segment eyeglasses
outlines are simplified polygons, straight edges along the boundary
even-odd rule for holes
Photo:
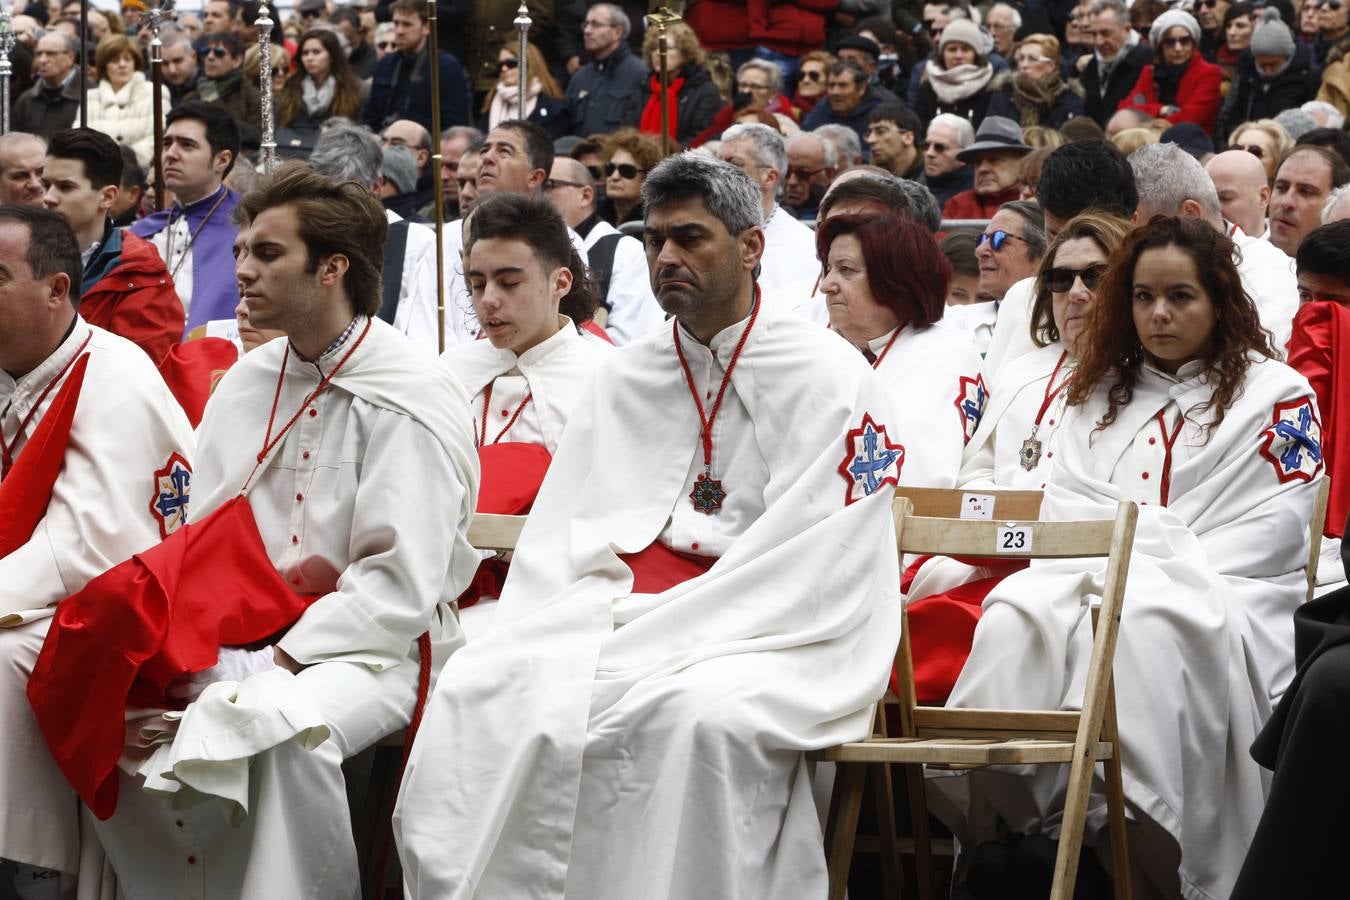
[[[807,181],[816,176],[826,171],[826,167],[817,168],[813,169],[799,166],[797,167],[788,167],[786,177],[790,179],[794,178],[801,181]]]
[[[765,90],[769,89],[769,85],[756,83],[742,82],[738,81],[736,86],[738,91],[745,92],[749,92]]]
[[[1048,63],[1051,60],[1044,56],[1021,55],[1014,58],[1014,62],[1019,65],[1026,64]]]
[[[818,70],[802,70],[801,75],[801,79],[808,81],[822,81],[825,77],[825,73]]]
[[[999,252],[1005,245],[1008,240],[1019,240],[1025,243],[1025,239],[1001,229],[998,229],[991,233],[982,233],[977,240],[977,247],[989,243],[993,252]]]
[[[605,163],[604,170],[605,176],[611,176],[617,172],[622,179],[629,180],[635,179],[646,171],[634,165],[628,164],[616,164],[612,163]]]
[[[924,149],[930,149],[939,154],[944,154],[953,148],[949,145],[939,141],[928,141],[923,144]]]
[[[1248,146],[1240,146],[1233,148],[1236,149],[1244,150],[1259,159],[1264,159],[1264,148],[1258,145],[1250,145]]]
[[[1321,2],[1316,4],[1319,8],[1328,8],[1333,11],[1337,11],[1341,8],[1342,4],[1341,0],[1321,0]]]
[[[206,51],[207,55],[220,59],[229,56],[229,51],[223,46],[216,45],[209,47]]]
[[[396,46],[392,40],[390,41],[382,41],[375,43],[378,50],[391,50]]]
[[[1076,280],[1081,278],[1084,287],[1090,291],[1096,290],[1108,267],[1106,263],[1097,263],[1078,269],[1063,267],[1054,267],[1047,271],[1044,282],[1052,293],[1065,293],[1071,290]]]
[[[1165,38],[1162,39],[1162,44],[1167,47],[1176,48],[1184,48],[1193,45],[1193,38],[1189,35],[1184,35],[1175,37]]]
[[[543,184],[544,191],[551,191],[557,188],[566,187],[582,188],[588,186],[578,182],[559,179],[547,179]]]
[[[501,70],[515,69],[519,67],[519,59],[514,58],[500,60],[498,63],[498,69]]]
[[[1210,9],[1216,7],[1218,4],[1218,0],[1200,0],[1198,6],[1201,8]]]
[[[322,10],[305,10],[301,9],[300,14],[303,19],[316,18],[320,16]]]

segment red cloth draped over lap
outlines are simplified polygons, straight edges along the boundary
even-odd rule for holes
[[[923,705],[944,705],[969,655],[984,599],[1005,577],[1029,565],[1024,561],[992,564],[988,559],[962,559],[966,564],[995,569],[996,574],[957,586],[947,591],[925,597],[909,603],[907,611],[917,702]],[[897,676],[893,671],[890,685],[893,692],[898,688]],[[911,582],[915,566],[905,574]]]
[[[171,392],[178,401],[194,429],[199,425],[205,406],[221,377],[238,359],[239,353],[232,341],[216,337],[205,337],[174,344],[157,366]]]
[[[267,555],[247,499],[236,496],[200,522],[182,526],[161,543],[115,566],[59,605],[26,691],[50,750],[65,776],[94,814],[105,820],[114,813],[117,801],[116,767],[125,739],[126,708],[180,708],[183,704],[165,697],[166,688],[176,677],[205,670],[216,663],[220,646],[242,646],[267,638],[290,626],[316,598],[296,593],[286,584]]]
[[[1332,481],[1324,535],[1342,538],[1350,507],[1350,452],[1345,449],[1350,440],[1350,413],[1342,417],[1336,404],[1346,405],[1350,400],[1346,395],[1350,390],[1350,308],[1331,301],[1315,301],[1303,304],[1294,318],[1288,363],[1308,380],[1316,393],[1322,428],[1322,450],[1326,473]]]
[[[620,554],[619,558],[630,568],[634,577],[632,593],[658,594],[705,573],[716,562],[716,558],[678,552],[657,541],[643,550],[632,554]]]
[[[65,453],[88,361],[87,352],[78,359],[29,439],[14,461],[13,467],[0,484],[0,560],[28,542],[46,513],[56,481],[63,467]]]
[[[528,513],[539,490],[551,460],[551,454],[541,445],[518,442],[502,442],[478,447],[481,475],[476,511],[480,514],[521,515]],[[460,610],[474,605],[481,599],[499,597],[509,569],[507,563],[499,559],[484,559],[469,585],[457,600]]]

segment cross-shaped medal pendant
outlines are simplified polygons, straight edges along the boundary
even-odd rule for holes
[[[1028,437],[1023,443],[1019,456],[1021,465],[1027,472],[1035,469],[1041,459],[1042,451],[1042,443],[1037,439]]]
[[[706,472],[699,475],[689,495],[694,508],[698,511],[710,516],[719,511],[727,495],[720,480],[712,478],[710,472]]]

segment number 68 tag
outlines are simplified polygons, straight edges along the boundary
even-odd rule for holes
[[[996,542],[996,548],[998,553],[1025,553],[1032,551],[1033,531],[1032,526],[1013,523],[998,526]]]

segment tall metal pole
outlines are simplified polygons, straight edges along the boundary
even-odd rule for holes
[[[271,41],[273,25],[268,5],[264,2],[261,6],[254,24],[258,32],[260,92],[261,158],[264,174],[272,175],[275,165],[275,129],[273,103]]]
[[[658,39],[659,69],[660,90],[659,103],[661,119],[661,148],[663,157],[671,153],[671,144],[668,89],[669,85],[668,54],[667,36],[669,26],[681,21],[681,16],[670,10],[668,6],[663,7],[645,17],[648,27],[657,27]]]
[[[15,37],[9,12],[0,9],[0,134],[8,134],[10,130],[10,93],[12,73],[13,72],[11,56],[15,43]]]
[[[445,352],[445,308],[444,237],[445,220],[443,192],[440,185],[442,161],[441,140],[442,125],[437,5],[436,0],[427,0],[428,46],[428,57],[431,93],[432,146],[431,168],[437,188],[433,191],[433,199],[436,235],[436,275],[438,338],[439,353]]]
[[[77,74],[80,91],[80,109],[79,120],[81,128],[87,128],[87,60],[88,10],[89,0],[81,0],[80,11],[80,24],[79,57],[77,68]]]
[[[152,29],[152,39],[149,46],[152,76],[154,145],[153,156],[154,171],[153,178],[156,212],[167,208],[163,172],[163,150],[164,130],[162,93],[163,87],[161,27],[163,19],[172,7],[173,0],[161,0],[159,5],[150,9],[148,13]]]
[[[527,109],[528,85],[528,35],[533,23],[525,0],[521,0],[514,23],[518,33],[517,51],[518,69],[518,118],[524,120],[528,118]]]

